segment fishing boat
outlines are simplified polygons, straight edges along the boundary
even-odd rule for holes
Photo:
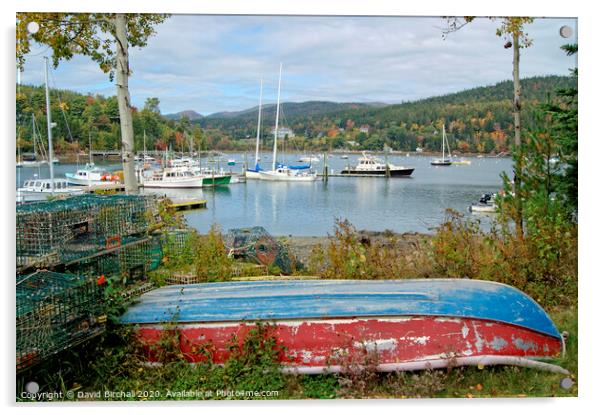
[[[365,361],[366,353],[373,353],[377,359],[377,370],[385,372],[471,365],[512,365],[543,369],[568,374],[564,368],[540,360],[557,357],[564,353],[564,339],[546,313],[534,300],[515,288],[495,282],[465,279],[369,280],[291,280],[230,282],[167,286],[146,293],[120,317],[120,323],[133,326],[135,339],[142,344],[149,362],[156,361],[165,335],[176,332],[180,351],[188,362],[197,363],[210,359],[217,364],[224,363],[230,355],[232,338],[243,340],[245,335],[259,323],[267,324],[277,340],[287,351],[278,355],[284,371],[313,374],[339,371],[355,356],[360,363]]]
[[[451,156],[451,152],[449,149],[449,144],[447,140],[445,129],[445,125],[443,125],[442,128],[442,158],[440,159],[436,159],[432,160],[430,164],[436,166],[450,166],[452,163]],[[449,157],[446,157],[445,148],[446,144],[447,145]]]
[[[413,173],[414,168],[393,165],[385,162],[363,151],[362,156],[358,160],[358,164],[353,167],[348,166],[341,171],[341,174],[346,175],[386,176],[387,174],[391,177],[409,176]]]
[[[39,179],[35,178],[30,180],[25,181],[22,187],[18,188],[16,198],[17,203],[40,201],[46,200],[51,197],[63,197],[67,196],[80,195],[84,193],[83,189],[70,187],[66,179]]]
[[[260,82],[260,91],[258,113],[258,117],[256,137],[256,145],[255,160],[255,164],[253,168],[247,168],[245,172],[246,178],[251,179],[259,179],[259,173],[262,169],[259,163],[260,159],[259,151],[260,137],[261,124],[262,104],[263,79]]]
[[[80,186],[109,186],[117,184],[120,182],[119,176],[89,163],[83,169],[79,169],[74,173],[65,173],[65,176],[69,184]]]
[[[149,177],[141,177],[140,182],[141,186],[147,188],[197,188],[227,185],[230,183],[231,176],[226,174],[201,173],[196,173],[187,168],[177,167],[168,167],[161,170],[157,170]]]
[[[311,165],[293,166],[287,166],[277,162],[277,146],[280,104],[280,98],[282,71],[282,64],[280,64],[278,88],[274,136],[273,156],[272,169],[268,171],[259,170],[258,175],[260,180],[275,181],[304,182],[308,182],[317,180],[317,173],[311,170],[310,169]]]

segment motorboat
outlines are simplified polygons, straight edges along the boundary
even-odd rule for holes
[[[344,175],[355,175],[378,176],[388,176],[392,177],[409,176],[413,173],[414,168],[393,165],[385,162],[380,159],[365,152],[363,152],[361,157],[358,160],[358,164],[355,166],[346,166],[340,173]]]
[[[16,199],[17,203],[21,203],[46,200],[51,197],[65,197],[69,196],[80,195],[84,193],[83,189],[70,187],[68,181],[65,179],[41,179],[36,178],[25,181],[22,187],[18,188]]]
[[[83,169],[79,169],[74,173],[65,173],[65,176],[69,184],[83,186],[109,186],[119,184],[120,180],[119,176],[108,171],[100,168],[93,164],[89,163]]]
[[[481,197],[477,203],[474,203],[469,206],[469,211],[475,213],[494,213],[497,211],[496,202],[495,204],[496,194],[494,193],[484,193]]]

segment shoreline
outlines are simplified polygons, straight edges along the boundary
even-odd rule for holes
[[[434,235],[424,233],[412,232],[397,233],[389,231],[374,231],[360,230],[356,232],[361,242],[365,244],[378,243],[389,245],[393,237],[400,254],[405,255],[412,252],[421,242],[430,240]],[[333,238],[332,236],[305,236],[283,235],[272,235],[275,239],[284,243],[298,260],[306,265],[310,257],[313,249],[317,246],[321,246],[323,250],[327,249],[329,244]]]

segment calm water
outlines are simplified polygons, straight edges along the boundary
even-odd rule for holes
[[[470,158],[472,165],[455,165],[447,167],[434,167],[430,165],[431,157],[405,156],[389,157],[390,163],[416,168],[411,177],[394,179],[330,177],[327,183],[320,181],[305,183],[270,182],[250,180],[245,184],[233,184],[227,187],[211,189],[152,190],[178,199],[191,198],[202,198],[208,200],[207,209],[195,211],[186,214],[187,223],[202,232],[206,232],[214,222],[225,230],[236,227],[263,226],[272,234],[306,236],[332,234],[335,218],[347,218],[359,229],[381,231],[388,229],[398,232],[426,232],[443,221],[445,208],[452,208],[468,214],[467,208],[470,203],[477,200],[482,193],[498,191],[502,185],[501,171],[511,172],[512,159],[484,158]],[[330,171],[338,172],[348,163],[354,165],[358,157],[354,155],[345,160],[336,155],[329,159]],[[39,168],[22,168],[17,171],[17,185],[38,173]],[[75,171],[76,165],[56,165],[55,170],[56,177],[63,177],[66,171]],[[227,155],[239,161],[232,171],[241,172],[243,155]],[[39,170],[40,178],[48,177],[48,167]],[[299,157],[291,155],[286,161],[292,163]],[[109,169],[119,169],[119,165],[105,165]],[[270,166],[270,161],[263,161],[264,168]],[[265,153],[262,160],[269,160],[269,156]],[[486,225],[487,215],[481,215]],[[322,172],[321,161],[317,171]]]

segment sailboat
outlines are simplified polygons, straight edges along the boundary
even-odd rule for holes
[[[62,179],[55,180],[54,176],[54,163],[49,163],[50,179],[35,179],[26,181],[22,187],[17,189],[17,194],[16,199],[17,203],[46,200],[48,197],[63,196],[67,196],[83,194],[83,190],[70,188],[66,180]],[[52,135],[52,129],[54,125],[51,118],[49,89],[48,84],[48,57],[44,57],[45,61],[45,84],[46,106],[48,141],[48,160],[54,160],[53,154]]]
[[[256,140],[255,165],[253,168],[246,170],[245,174],[247,179],[259,179],[260,174],[258,173],[262,170],[259,164],[260,159],[259,152],[260,138],[261,120],[262,102],[263,80],[260,80],[260,92],[259,103],[258,118]]]
[[[48,164],[48,160],[42,145],[42,141],[40,137],[35,134],[37,129],[35,121],[35,116],[33,113],[32,116],[33,154],[28,156],[22,154],[19,156],[19,160],[15,166],[19,168],[24,167],[39,167],[43,165]],[[53,163],[57,163],[59,162],[57,158],[53,158]],[[37,157],[39,156],[43,157],[40,159]],[[39,155],[37,150],[39,147]]]
[[[452,163],[451,156],[451,152],[449,149],[449,144],[447,140],[445,129],[445,125],[443,125],[442,128],[442,158],[440,159],[436,159],[431,161],[431,165],[438,166],[450,166]],[[446,143],[448,148],[448,152],[450,156],[449,158],[446,158],[445,153],[445,147]]]
[[[272,170],[268,171],[259,171],[259,177],[261,180],[276,181],[287,181],[304,182],[315,181],[317,178],[317,174],[308,169],[303,166],[303,168],[298,167],[294,168],[281,164],[277,164],[277,149],[278,127],[280,107],[280,94],[281,86],[282,62],[280,65],[278,89],[277,102],[276,116],[274,134],[274,142],[273,155]]]
[[[112,174],[106,170],[96,167],[93,161],[92,150],[91,137],[89,132],[89,155],[90,159],[88,164],[83,169],[79,169],[74,173],[65,173],[65,176],[69,184],[81,186],[111,186],[119,183],[119,176]]]

